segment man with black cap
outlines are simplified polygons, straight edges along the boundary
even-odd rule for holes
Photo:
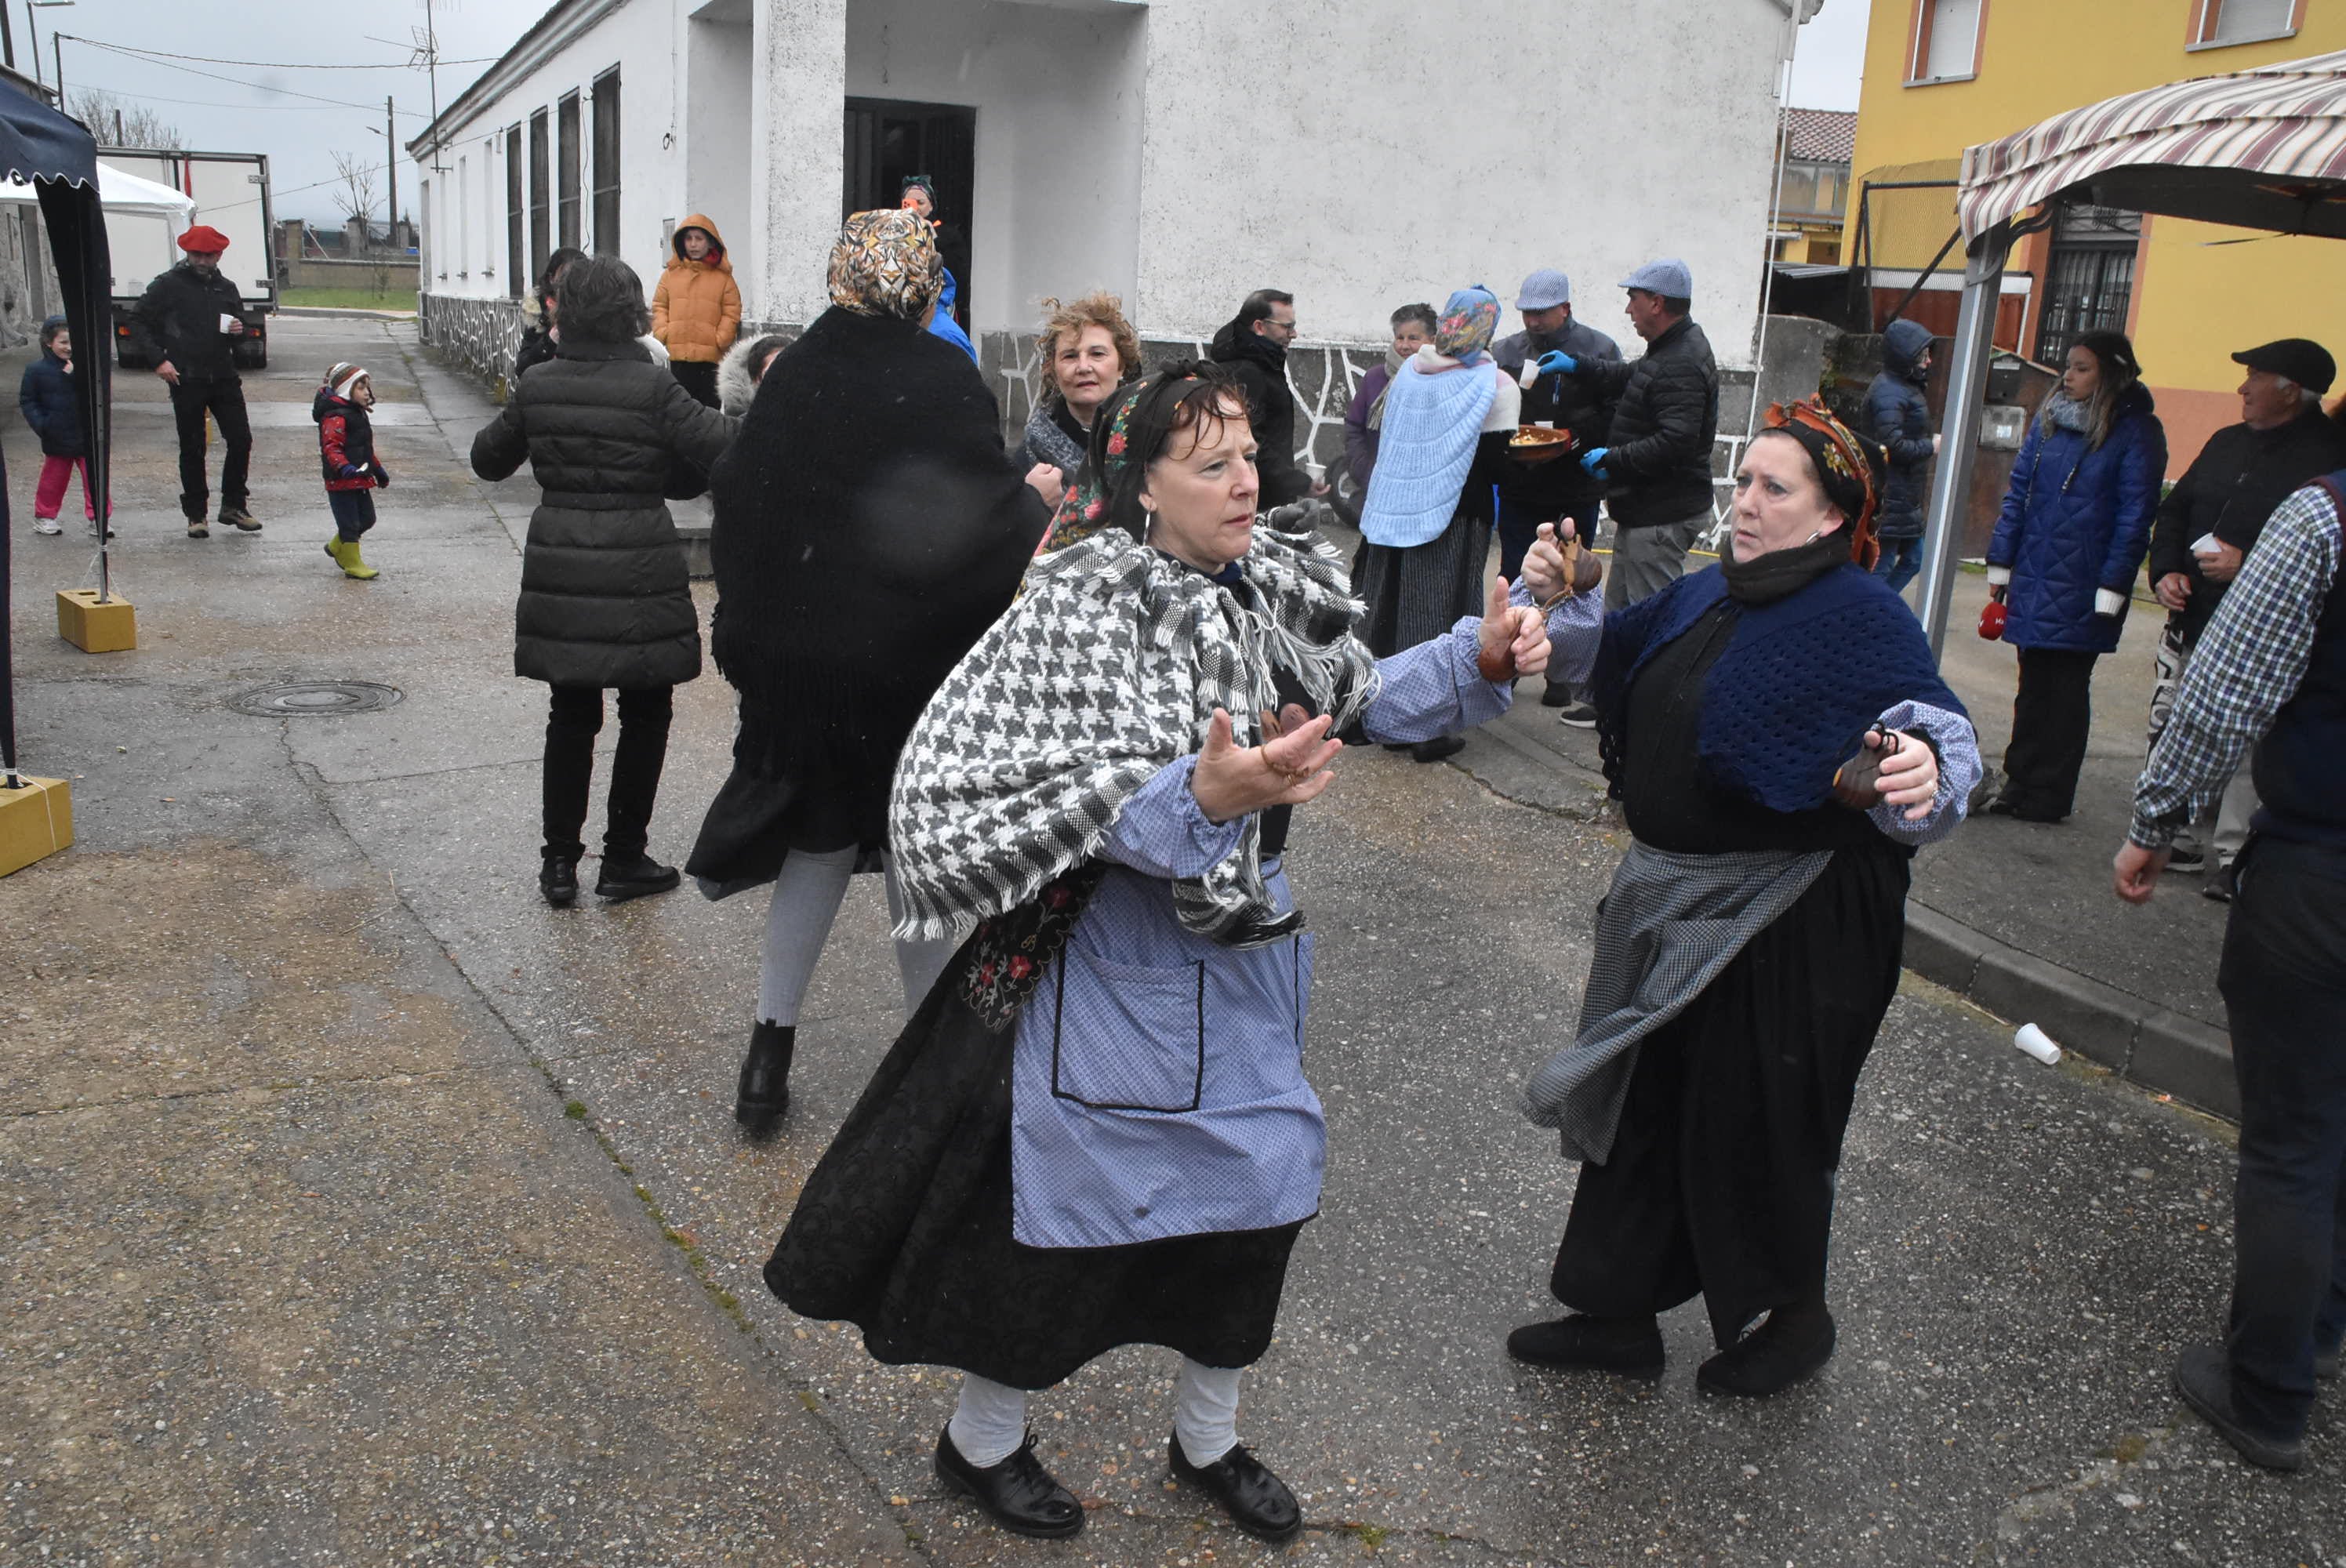
[[[2320,399],[2335,379],[2332,355],[2310,340],[2284,338],[2230,356],[2249,371],[2239,389],[2243,420],[2211,435],[2159,508],[2149,548],[2148,572],[2155,593],[2169,613],[2158,644],[2148,728],[2149,748],[2155,750],[2168,723],[2176,693],[2201,635],[2274,510],[2290,494],[2318,476],[2346,466],[2346,431],[2321,411]],[[2229,899],[2232,865],[2247,838],[2249,821],[2258,804],[2252,781],[2243,770],[2223,789],[2211,845],[2202,845],[2184,828],[2170,847],[2169,870],[2199,871],[2211,846],[2218,860],[2203,891],[2211,898]]]
[[[1646,354],[1632,362],[1584,358],[1561,350],[1545,353],[1537,363],[1542,373],[1560,372],[1598,395],[1617,398],[1606,445],[1590,448],[1578,459],[1582,467],[1606,487],[1606,504],[1617,531],[1604,594],[1607,611],[1639,602],[1683,575],[1687,553],[1713,516],[1712,454],[1719,398],[1719,372],[1705,333],[1690,320],[1691,269],[1678,258],[1661,258],[1638,267],[1623,282],[1632,327],[1647,343]]]
[[[263,526],[247,509],[251,435],[233,351],[244,332],[241,294],[220,272],[218,265],[230,239],[216,229],[199,224],[178,237],[184,260],[152,280],[127,322],[132,344],[169,386],[179,448],[182,508],[190,539],[208,538],[209,491],[205,460],[207,412],[217,425],[225,448],[219,522],[251,533]]]
[[[1574,319],[1569,277],[1559,269],[1541,268],[1525,277],[1515,305],[1525,329],[1494,342],[1491,350],[1498,367],[1523,385],[1522,423],[1547,425],[1572,433],[1577,452],[1604,443],[1612,416],[1612,402],[1593,381],[1537,370],[1542,356],[1560,351],[1578,360],[1619,361],[1620,350],[1613,339]],[[1511,457],[1499,473],[1496,530],[1501,545],[1500,575],[1514,582],[1540,523],[1573,518],[1582,537],[1593,536],[1603,487],[1577,461],[1564,457],[1532,463]],[[1593,728],[1596,714],[1567,681],[1551,674],[1542,698],[1544,705],[1563,708],[1559,718],[1569,726]]]

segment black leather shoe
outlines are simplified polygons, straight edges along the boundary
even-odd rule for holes
[[[2306,1453],[2302,1439],[2259,1434],[2244,1423],[2233,1402],[2229,1365],[2222,1349],[2213,1346],[2188,1347],[2178,1359],[2172,1377],[2177,1393],[2244,1458],[2261,1467],[2290,1472],[2301,1469]]]
[[[1646,1380],[1658,1379],[1666,1366],[1664,1346],[1657,1320],[1653,1317],[1607,1318],[1574,1314],[1558,1319],[1523,1326],[1511,1332],[1506,1343],[1508,1353],[1516,1359],[1538,1365],[1603,1371]]]
[[[1044,1539],[1065,1539],[1081,1532],[1086,1522],[1083,1509],[1074,1494],[1051,1476],[1033,1453],[1035,1438],[1031,1431],[1019,1449],[999,1463],[983,1469],[973,1465],[954,1447],[949,1428],[940,1435],[934,1459],[935,1472],[947,1490],[974,1501],[998,1525],[1017,1534]]]
[[[1837,1330],[1830,1314],[1820,1309],[1797,1315],[1771,1311],[1768,1321],[1725,1350],[1705,1361],[1698,1370],[1698,1388],[1711,1394],[1749,1398],[1769,1397],[1816,1373],[1830,1360],[1837,1344]]]
[[[785,1114],[790,1099],[787,1082],[793,1057],[795,1027],[761,1021],[755,1023],[748,1052],[740,1072],[735,1115],[738,1122],[754,1133],[763,1132]]]
[[[1444,759],[1464,749],[1466,742],[1463,737],[1455,735],[1444,735],[1416,743],[1411,747],[1411,754],[1418,763],[1432,763]]]
[[[1197,1466],[1188,1461],[1177,1434],[1168,1440],[1168,1462],[1174,1477],[1195,1485],[1213,1498],[1241,1531],[1260,1540],[1276,1543],[1290,1540],[1301,1531],[1303,1522],[1299,1503],[1287,1485],[1239,1442],[1209,1465]]]
[[[662,865],[641,852],[624,860],[605,854],[595,891],[598,897],[615,902],[672,891],[680,884],[680,875],[675,867]]]
[[[548,855],[543,858],[539,884],[541,892],[550,905],[557,908],[568,906],[575,901],[579,890],[576,872],[576,860],[568,856]]]

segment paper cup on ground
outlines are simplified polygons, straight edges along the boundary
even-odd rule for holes
[[[2014,1042],[2017,1048],[2045,1064],[2056,1064],[2062,1058],[2062,1048],[2033,1023],[2024,1023],[2015,1033]]]

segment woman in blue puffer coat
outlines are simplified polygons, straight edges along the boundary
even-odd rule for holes
[[[1984,780],[1982,789],[1996,791],[1979,809],[2027,820],[2057,821],[2069,815],[2088,739],[2094,661],[2116,648],[2132,586],[2145,556],[2166,466],[2166,440],[2129,341],[2122,334],[2093,331],[2069,349],[2060,387],[2048,395],[2018,456],[1987,555],[1991,596],[2007,607],[2003,639],[2019,649],[2019,683],[2001,780]]]

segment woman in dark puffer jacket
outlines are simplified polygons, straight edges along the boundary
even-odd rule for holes
[[[544,494],[529,525],[516,616],[515,673],[552,687],[543,774],[544,843],[540,891],[557,908],[576,899],[595,738],[603,722],[603,689],[617,688],[620,731],[611,779],[598,895],[615,901],[675,888],[679,874],[645,852],[670,722],[672,688],[700,673],[699,630],[682,547],[664,501],[699,494],[739,422],[699,403],[637,341],[649,322],[637,273],[615,258],[590,258],[564,268],[556,290],[562,336],[556,356],[515,381],[502,415],[474,436],[471,464],[484,480],[505,480],[527,458]]]
[[[2006,606],[2003,640],[2019,649],[2019,685],[2000,787],[1992,774],[1974,799],[1975,809],[2036,821],[2058,821],[2069,815],[2089,736],[2091,671],[2097,657],[2116,648],[2131,590],[2145,557],[2167,462],[2165,436],[2130,344],[2121,333],[2086,332],[2068,351],[2061,386],[2048,395],[2018,456],[1987,555],[1991,596]]]

